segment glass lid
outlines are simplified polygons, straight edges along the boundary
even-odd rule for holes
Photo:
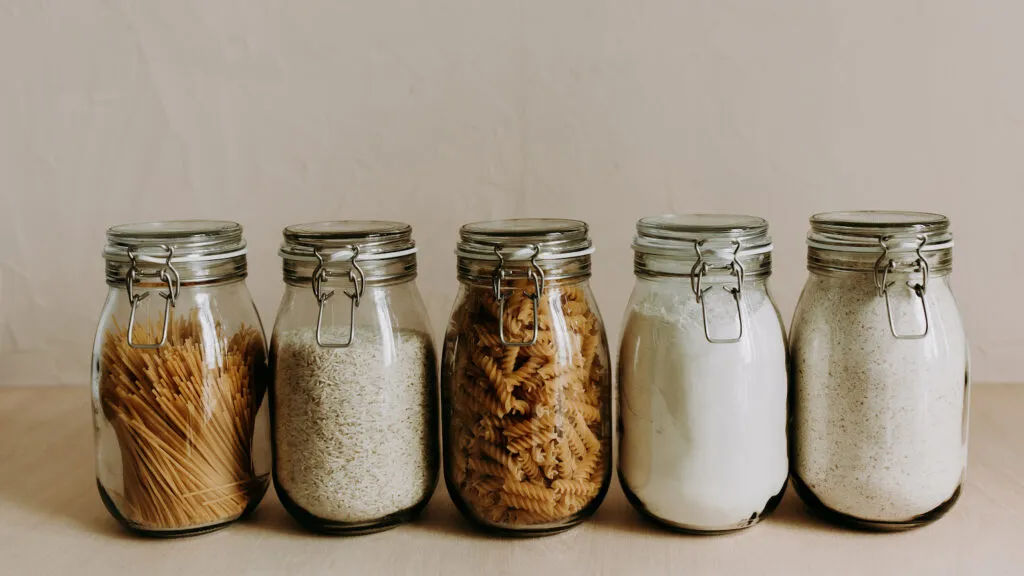
[[[884,247],[889,251],[908,249],[939,250],[952,247],[952,237],[949,218],[940,214],[908,211],[838,211],[815,214],[810,219],[810,230],[807,237],[809,247],[829,250],[863,252],[882,252]]]
[[[592,254],[592,243],[588,234],[588,225],[580,220],[546,218],[512,219],[477,222],[464,225],[460,228],[460,238],[456,254],[461,257],[480,259],[497,259],[496,250],[512,260],[521,256],[528,257],[534,253],[539,259],[565,258]]]
[[[229,258],[245,254],[245,243],[242,233],[242,226],[236,222],[211,220],[178,220],[135,223],[113,226],[106,231],[107,243],[104,249],[104,258],[114,261],[127,261],[129,249],[144,260],[152,258],[165,259],[169,252],[173,253],[173,261]]]
[[[753,250],[761,252],[771,250],[771,239],[768,235],[768,224],[766,220],[757,216],[717,214],[667,214],[639,219],[636,226],[637,233],[632,248],[639,253],[667,255],[679,254],[688,257],[695,257],[694,247],[699,243],[710,248],[719,246],[737,248],[742,255]]]
[[[376,256],[381,257],[397,257],[415,252],[415,243],[412,237],[412,229],[410,225],[400,222],[368,220],[339,220],[297,224],[286,227],[283,231],[283,242],[279,252],[282,257],[288,259],[315,259],[314,252],[328,253],[332,254],[340,252],[350,253],[358,251],[360,258]]]

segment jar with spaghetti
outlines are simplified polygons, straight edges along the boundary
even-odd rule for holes
[[[808,277],[793,320],[790,345],[792,389],[791,475],[797,492],[812,510],[829,520],[868,529],[899,530],[926,524],[944,515],[959,498],[966,468],[970,379],[968,347],[962,320],[951,288],[952,238],[948,218],[937,214],[906,212],[835,212],[811,217],[807,257]]]
[[[275,324],[271,347],[271,405],[275,489],[286,510],[305,528],[325,534],[361,534],[395,527],[416,517],[425,508],[436,485],[440,467],[436,359],[426,311],[415,282],[417,272],[416,249],[409,224],[377,221],[335,221],[288,226],[280,250],[286,287]]]
[[[109,512],[124,526],[135,533],[161,537],[181,536],[213,531],[245,516],[257,506],[268,486],[270,462],[269,419],[265,394],[267,374],[265,344],[260,320],[245,283],[247,270],[246,249],[240,224],[218,221],[168,221],[115,226],[108,230],[105,253],[108,294],[100,319],[93,353],[92,382],[97,481],[100,495]]]
[[[585,222],[555,219],[522,219],[467,224],[461,228],[457,251],[460,288],[446,336],[442,361],[442,403],[445,480],[456,507],[474,523],[489,530],[512,535],[538,535],[566,530],[592,515],[606,495],[611,473],[611,374],[605,329],[589,286],[592,245]]]

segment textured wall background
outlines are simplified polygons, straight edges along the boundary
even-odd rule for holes
[[[776,241],[775,295],[788,319],[802,284],[806,217],[813,211],[846,208],[926,209],[951,215],[957,237],[956,286],[972,340],[976,380],[1024,381],[1020,355],[1024,309],[1014,295],[1024,280],[1019,237],[1024,179],[1024,3],[1013,1],[849,1],[391,0],[151,0],[0,0],[0,384],[85,383],[95,322],[105,294],[100,254],[105,226],[126,221],[189,217],[227,218],[244,223],[250,243],[250,285],[269,330],[281,290],[276,247],[285,224],[324,218],[381,217],[411,221],[421,246],[421,287],[439,335],[456,288],[452,250],[458,224],[474,219],[534,215],[571,216],[590,221],[598,248],[593,281],[614,342],[632,281],[629,242],[635,218],[664,211],[739,211],[769,217]]]

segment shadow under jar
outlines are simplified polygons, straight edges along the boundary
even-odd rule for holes
[[[416,285],[416,248],[408,224],[376,221],[333,221],[285,227],[281,253],[286,287],[274,328],[271,349],[273,380],[271,390],[275,488],[283,506],[300,524],[313,531],[339,535],[368,533],[391,528],[415,518],[426,506],[435,487],[439,471],[437,363],[425,308]]]
[[[969,393],[969,355],[963,325],[951,288],[952,236],[946,216],[908,212],[839,212],[813,215],[807,241],[809,277],[798,304],[791,332],[792,421],[791,438],[793,481],[799,495],[812,510],[827,519],[856,527],[880,530],[898,530],[926,524],[944,515],[959,497],[966,464]]]
[[[525,219],[474,223],[462,226],[457,250],[460,287],[445,340],[442,362],[442,401],[445,477],[448,490],[457,508],[475,524],[490,531],[510,535],[539,535],[566,530],[593,514],[606,494],[611,474],[611,380],[608,350],[603,324],[589,286],[591,245],[586,224],[575,220]]]
[[[227,525],[253,510],[266,492],[270,463],[269,425],[265,397],[267,371],[264,339],[260,320],[246,286],[246,252],[241,225],[217,221],[167,221],[110,227],[104,252],[108,293],[99,323],[93,354],[92,385],[98,488],[108,511],[130,531],[150,536],[169,537],[208,532]]]
[[[783,324],[767,286],[771,270],[771,242],[766,221],[758,217],[723,215],[669,215],[640,219],[634,244],[636,283],[625,315],[619,362],[619,479],[632,506],[652,520],[669,528],[692,533],[720,533],[749,527],[773,511],[781,500],[788,474],[786,431],[787,401],[786,345]]]

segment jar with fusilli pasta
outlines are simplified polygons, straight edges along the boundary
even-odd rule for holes
[[[108,230],[104,253],[108,291],[96,336],[92,368],[92,387],[97,479],[100,495],[109,512],[130,531],[163,538],[213,531],[247,515],[259,503],[268,486],[271,461],[269,419],[266,397],[267,371],[265,342],[260,320],[245,282],[247,271],[246,246],[240,225],[228,221],[169,221],[116,226]]]
[[[611,473],[611,375],[607,341],[602,321],[589,286],[591,244],[586,223],[573,220],[549,219],[519,219],[475,223],[462,226],[457,251],[460,288],[446,335],[442,361],[442,401],[444,460],[446,486],[457,508],[474,523],[486,529],[512,535],[540,535],[566,530],[592,515],[606,495]]]

